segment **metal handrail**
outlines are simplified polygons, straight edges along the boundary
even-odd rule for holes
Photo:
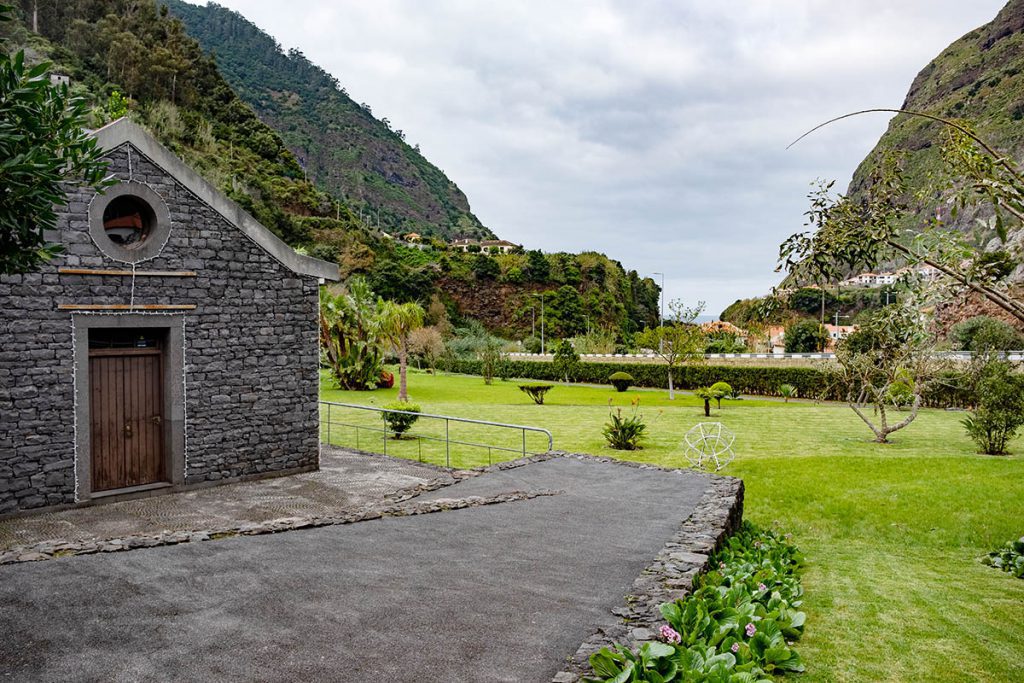
[[[387,422],[384,429],[342,422],[334,422],[331,418],[331,407],[362,410],[379,413],[413,415],[419,418],[425,418],[445,420],[445,434],[444,438],[423,434],[410,435],[418,441],[433,441],[445,443],[445,465],[451,467],[451,444],[483,448],[487,448],[489,465],[492,450],[519,453],[524,457],[528,454],[527,447],[526,432],[532,432],[542,434],[548,438],[548,451],[553,450],[553,436],[549,430],[538,427],[434,414],[328,401],[319,401],[320,405],[328,407],[327,420],[327,439],[330,444],[332,426],[344,426],[356,428],[357,448],[359,429],[383,433],[383,451],[387,454],[387,434],[395,431],[387,429]],[[518,449],[450,438],[450,422],[472,424],[518,430],[522,432],[522,447]],[[419,443],[420,453],[422,459],[422,448]]]

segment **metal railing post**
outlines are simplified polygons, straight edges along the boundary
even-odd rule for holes
[[[518,454],[525,458],[530,452],[528,446],[526,432],[537,432],[545,435],[548,439],[548,450],[553,450],[553,436],[549,430],[540,427],[496,422],[425,413],[414,413],[419,418],[444,420],[445,426],[445,466],[452,467],[452,444],[477,448],[486,448],[488,452],[488,465],[494,465],[494,450]],[[521,431],[521,443],[518,449],[512,445],[498,445],[465,440],[453,439],[451,435],[451,425],[452,421]],[[395,414],[413,414],[406,411],[381,409],[376,407],[336,402],[319,401],[328,406],[327,410],[320,412],[322,426],[326,425],[327,432],[326,443],[334,446],[333,432],[335,425],[333,414],[334,407],[373,412],[378,415]],[[388,437],[392,432],[385,420],[382,428],[369,427],[343,421],[336,424],[340,427],[352,427],[355,431],[355,448],[361,449],[361,429],[382,432],[382,453],[388,455],[387,446]],[[422,450],[423,441],[441,441],[443,437],[424,434],[414,436],[417,442],[417,456],[420,462],[424,462]]]

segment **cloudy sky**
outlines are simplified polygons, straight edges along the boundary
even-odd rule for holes
[[[786,145],[805,130],[836,115],[864,108],[900,106],[915,74],[952,41],[995,16],[1004,0],[812,0],[654,1],[552,0],[497,3],[468,0],[321,0],[219,0],[337,77],[355,100],[371,104],[376,117],[386,117],[465,191],[477,216],[501,237],[543,250],[600,250],[645,275],[665,273],[668,299],[705,300],[712,315],[736,299],[765,293],[780,278],[774,271],[779,242],[802,227],[807,191],[814,178],[837,179],[842,187],[886,127],[886,116],[874,115],[835,124],[787,151]]]

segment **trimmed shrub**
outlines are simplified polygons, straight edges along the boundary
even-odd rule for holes
[[[720,410],[722,398],[729,397],[733,393],[733,389],[731,385],[724,381],[720,381],[711,385],[710,390],[716,394],[717,406]]]
[[[536,404],[541,405],[544,403],[545,394],[554,387],[552,385],[519,385],[519,389],[528,395]]]
[[[383,412],[381,416],[386,428],[394,433],[394,439],[401,439],[403,436],[419,418],[419,415],[406,414],[409,413],[417,413],[421,412],[421,407],[417,404],[406,402],[400,402],[396,401],[384,405],[382,408],[388,411],[406,411],[401,413],[395,412]]]
[[[626,372],[618,371],[609,376],[609,381],[615,388],[619,392],[625,392],[635,380],[633,376]]]

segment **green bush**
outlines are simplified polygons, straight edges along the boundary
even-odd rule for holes
[[[1024,336],[1012,326],[1003,321],[986,316],[977,316],[957,324],[951,329],[949,337],[957,349],[975,352],[1018,350],[1024,348]]]
[[[625,392],[635,380],[633,376],[626,372],[618,371],[609,376],[609,381],[615,388],[619,392]]]
[[[395,439],[401,439],[403,436],[419,418],[420,416],[406,413],[417,413],[421,412],[421,407],[413,403],[396,401],[383,405],[382,408],[386,411],[405,411],[403,412],[384,412],[380,415],[385,424],[385,428],[393,432]]]
[[[783,397],[788,404],[789,399],[797,397],[799,395],[796,387],[790,384],[781,384],[778,391],[779,396]]]
[[[642,415],[638,413],[639,401],[633,403],[633,414],[623,418],[621,407],[609,413],[610,419],[601,432],[605,437],[608,444],[612,449],[633,451],[641,448],[640,444],[645,436],[646,428]]]
[[[787,327],[784,332],[785,352],[790,353],[796,353],[821,352],[825,347],[828,340],[828,334],[823,325],[815,320],[801,320]]]
[[[666,623],[659,630],[662,641],[646,643],[635,651],[618,645],[614,649],[604,648],[589,658],[595,677],[583,679],[592,683],[662,683],[666,681],[740,683],[767,681],[771,675],[804,671],[803,661],[791,645],[803,635],[805,614],[799,609],[803,592],[798,576],[804,560],[797,549],[770,531],[763,531],[746,522],[710,560],[711,571],[695,579],[693,593],[688,597],[659,606]]]
[[[710,390],[714,392],[718,407],[720,410],[722,398],[728,397],[733,394],[733,389],[731,385],[723,381],[719,381],[711,385]]]
[[[536,404],[541,405],[544,403],[545,394],[554,387],[552,385],[519,385],[519,389],[528,395]]]
[[[981,561],[985,564],[998,568],[1006,572],[1010,573],[1017,578],[1024,578],[1024,536],[1019,539],[1008,542],[1004,547],[997,551],[991,553]]]
[[[977,444],[981,452],[994,455],[1005,454],[1010,441],[1016,436],[1017,432],[1024,424],[1024,382],[1014,374],[1009,363],[1005,361],[992,361],[984,370],[977,389],[978,393],[977,404],[971,414],[961,421],[968,434]]]

